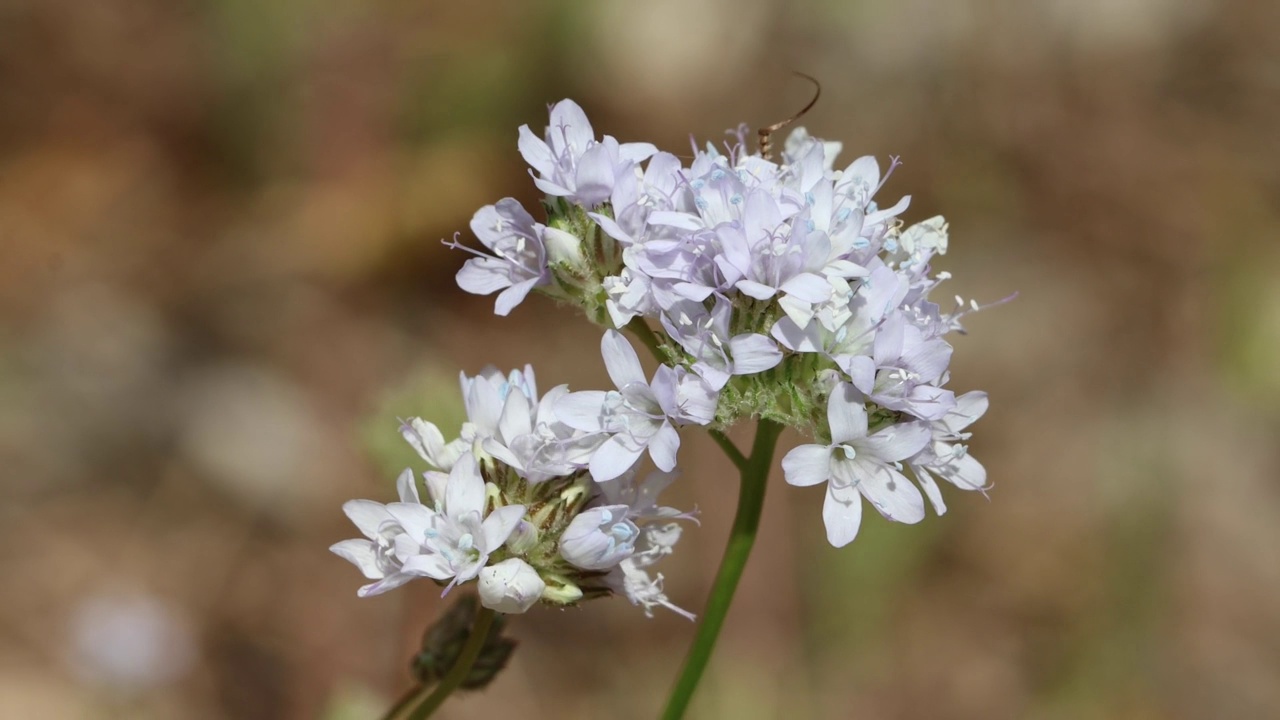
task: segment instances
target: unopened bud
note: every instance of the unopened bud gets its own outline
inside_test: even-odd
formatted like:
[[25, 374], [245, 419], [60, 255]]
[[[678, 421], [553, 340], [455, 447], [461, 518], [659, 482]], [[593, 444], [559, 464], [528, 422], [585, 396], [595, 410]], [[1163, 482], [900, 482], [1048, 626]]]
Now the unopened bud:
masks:
[[529, 564], [518, 558], [512, 558], [485, 568], [479, 573], [478, 586], [482, 606], [499, 612], [513, 614], [525, 612], [537, 602], [546, 588], [546, 584]]
[[533, 548], [539, 541], [539, 533], [536, 527], [527, 520], [521, 520], [506, 541], [505, 545], [514, 555], [523, 555]]
[[561, 537], [559, 544], [559, 550], [562, 557], [575, 566], [587, 570], [606, 570], [615, 566], [624, 559], [634, 553], [636, 539], [639, 533], [637, 526], [626, 518], [628, 505], [612, 505], [589, 509], [573, 519]]
[[543, 240], [549, 264], [567, 266], [573, 270], [581, 272], [587, 269], [586, 259], [583, 252], [581, 240], [573, 234], [555, 227], [546, 227], [543, 234]]
[[559, 576], [553, 576], [542, 594], [543, 599], [552, 603], [564, 605], [570, 605], [584, 598], [584, 592], [579, 586], [563, 577]]

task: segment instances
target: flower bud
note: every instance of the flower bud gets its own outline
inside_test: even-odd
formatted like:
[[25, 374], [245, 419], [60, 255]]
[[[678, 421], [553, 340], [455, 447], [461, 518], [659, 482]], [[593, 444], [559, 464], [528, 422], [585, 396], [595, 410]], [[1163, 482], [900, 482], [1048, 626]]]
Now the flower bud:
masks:
[[564, 265], [578, 271], [585, 271], [587, 267], [586, 259], [582, 249], [582, 242], [578, 237], [566, 231], [553, 227], [546, 227], [543, 234], [543, 241], [546, 249], [548, 263], [552, 265]]
[[512, 558], [482, 569], [479, 575], [478, 586], [481, 603], [484, 607], [504, 613], [524, 613], [538, 601], [546, 586], [534, 568], [520, 558]]
[[522, 555], [526, 553], [539, 542], [539, 534], [535, 526], [527, 520], [521, 520], [506, 541], [506, 546], [513, 554]]
[[585, 595], [582, 589], [577, 585], [560, 575], [552, 575], [548, 584], [542, 595], [542, 599], [552, 603], [563, 605], [571, 605], [582, 599]]
[[587, 570], [608, 570], [634, 553], [636, 539], [639, 533], [637, 526], [626, 518], [628, 505], [612, 505], [588, 509], [573, 519], [563, 533], [559, 543], [559, 550], [562, 557], [575, 566]]

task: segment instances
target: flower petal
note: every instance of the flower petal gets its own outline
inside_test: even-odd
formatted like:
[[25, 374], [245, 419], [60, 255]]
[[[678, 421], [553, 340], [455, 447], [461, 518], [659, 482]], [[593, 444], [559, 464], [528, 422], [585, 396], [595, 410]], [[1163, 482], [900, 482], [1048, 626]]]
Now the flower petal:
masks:
[[650, 440], [648, 445], [650, 456], [658, 468], [664, 472], [670, 472], [675, 468], [677, 453], [680, 443], [679, 435], [670, 422], [664, 422], [656, 433]]
[[436, 471], [426, 471], [423, 475], [428, 494], [434, 506], [438, 507], [442, 507], [445, 498], [449, 475], [448, 473]]
[[360, 598], [369, 597], [384, 593], [400, 586], [415, 578], [413, 575], [398, 572], [387, 576], [379, 581], [362, 586], [356, 593]]
[[355, 499], [346, 502], [343, 506], [344, 512], [362, 534], [371, 539], [378, 537], [381, 524], [390, 518], [385, 505], [374, 501], [362, 499]]
[[866, 448], [879, 459], [889, 462], [900, 461], [915, 455], [928, 445], [932, 436], [929, 428], [921, 422], [898, 423], [887, 427], [856, 443], [860, 450]]
[[948, 472], [940, 474], [947, 480], [959, 488], [966, 490], [980, 490], [988, 488], [986, 471], [983, 465], [970, 455], [966, 454], [961, 457], [950, 462], [944, 467]]
[[513, 284], [498, 295], [495, 301], [494, 314], [500, 316], [506, 316], [527, 297], [528, 293], [541, 281], [542, 277], [534, 277], [518, 283]]
[[405, 503], [420, 503], [418, 491], [414, 472], [410, 468], [406, 468], [397, 479], [397, 485], [398, 495], [401, 501]]
[[614, 180], [614, 161], [610, 156], [608, 147], [602, 144], [594, 144], [583, 153], [578, 162], [575, 178], [575, 198], [586, 207], [594, 207], [608, 199], [612, 191]]
[[403, 438], [413, 447], [420, 457], [434, 466], [438, 466], [434, 460], [442, 451], [445, 443], [443, 435], [435, 425], [420, 418], [414, 417], [402, 424], [400, 431]]
[[594, 131], [583, 110], [577, 103], [570, 99], [564, 99], [553, 106], [550, 112], [550, 125], [548, 131], [552, 145], [561, 148], [567, 147], [574, 156], [584, 152], [589, 144], [594, 142]]
[[456, 274], [455, 278], [459, 287], [466, 292], [478, 295], [487, 295], [512, 286], [511, 274], [512, 266], [508, 261], [490, 257], [476, 257], [467, 260]]
[[364, 576], [369, 579], [380, 579], [384, 576], [376, 561], [375, 545], [370, 540], [356, 539], [342, 541], [331, 546], [329, 550], [357, 566]]
[[980, 418], [987, 411], [989, 403], [987, 393], [980, 391], [971, 391], [956, 398], [956, 404], [941, 421], [950, 432], [957, 433]]
[[518, 148], [520, 153], [526, 162], [541, 175], [550, 175], [554, 172], [555, 162], [551, 150], [544, 140], [536, 136], [527, 125], [522, 125], [519, 129]]
[[405, 574], [424, 576], [439, 580], [447, 579], [454, 576], [454, 570], [443, 556], [435, 553], [427, 553], [413, 556], [407, 559], [404, 564], [402, 570]]
[[554, 415], [563, 423], [571, 428], [589, 432], [598, 432], [604, 429], [604, 409], [607, 395], [606, 391], [580, 391], [565, 394], [554, 404]]
[[622, 390], [633, 384], [647, 385], [639, 359], [634, 349], [622, 334], [614, 330], [607, 330], [601, 341], [601, 353], [609, 375], [617, 388]]
[[387, 512], [400, 526], [408, 537], [416, 543], [421, 543], [430, 529], [436, 516], [436, 511], [421, 504], [400, 502], [387, 504]]
[[916, 478], [918, 483], [923, 490], [925, 495], [929, 500], [937, 515], [941, 516], [945, 514], [947, 509], [942, 495], [940, 489], [930, 473], [920, 465], [912, 464], [910, 466]]
[[509, 537], [526, 513], [526, 508], [522, 505], [508, 505], [496, 509], [485, 519], [482, 525], [484, 546], [482, 552], [491, 553], [501, 546]]
[[859, 464], [862, 468], [861, 481], [857, 486], [861, 492], [887, 520], [912, 524], [920, 522], [925, 516], [923, 497], [918, 488], [899, 472], [885, 465], [859, 459]]
[[631, 143], [623, 143], [619, 145], [619, 159], [639, 163], [658, 153], [657, 147], [651, 143], [637, 142]]
[[831, 449], [825, 446], [814, 444], [808, 444], [795, 447], [783, 458], [782, 465], [786, 482], [794, 486], [810, 486], [825, 482], [829, 477]]
[[628, 441], [623, 435], [614, 435], [599, 447], [592, 456], [589, 466], [593, 479], [600, 483], [617, 478], [633, 466], [644, 450], [644, 446]]
[[478, 463], [473, 455], [468, 454], [461, 457], [452, 469], [446, 489], [444, 508], [447, 515], [452, 518], [458, 518], [473, 512], [479, 514], [483, 512], [485, 496], [485, 484], [480, 474]]
[[835, 547], [843, 547], [854, 540], [859, 530], [862, 514], [862, 498], [852, 487], [841, 487], [831, 484], [827, 489], [824, 500], [823, 518], [829, 543]]
[[828, 421], [833, 443], [845, 443], [865, 437], [869, 425], [866, 410], [855, 388], [847, 383], [840, 383], [832, 391], [828, 401]]
[[774, 341], [763, 334], [742, 334], [732, 338], [728, 344], [733, 363], [733, 375], [739, 375], [753, 374], [776, 367], [781, 361], [783, 356]]

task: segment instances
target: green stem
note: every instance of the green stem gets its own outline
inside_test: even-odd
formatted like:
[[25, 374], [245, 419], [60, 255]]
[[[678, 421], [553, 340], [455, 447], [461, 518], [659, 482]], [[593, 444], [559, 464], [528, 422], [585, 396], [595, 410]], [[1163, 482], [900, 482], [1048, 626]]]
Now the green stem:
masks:
[[782, 424], [766, 419], [760, 419], [750, 456], [740, 465], [740, 491], [737, 510], [726, 549], [712, 587], [710, 597], [679, 677], [673, 687], [662, 720], [679, 720], [684, 714], [708, 663], [753, 545], [761, 517], [769, 473], [777, 440], [783, 428]]
[[742, 453], [724, 433], [713, 429], [709, 429], [708, 433], [713, 440], [717, 443], [733, 463], [740, 471], [744, 470], [747, 459]]
[[423, 720], [435, 712], [453, 691], [458, 688], [470, 672], [485, 643], [496, 614], [492, 609], [481, 608], [478, 612], [469, 636], [457, 660], [446, 675], [424, 700], [404, 720]]
[[637, 337], [650, 351], [659, 362], [664, 362], [664, 357], [657, 337], [653, 331], [641, 317], [635, 317], [623, 328]]
[[428, 690], [424, 686], [418, 685], [411, 688], [402, 695], [395, 703], [382, 717], [381, 720], [394, 720], [398, 717], [423, 694]]

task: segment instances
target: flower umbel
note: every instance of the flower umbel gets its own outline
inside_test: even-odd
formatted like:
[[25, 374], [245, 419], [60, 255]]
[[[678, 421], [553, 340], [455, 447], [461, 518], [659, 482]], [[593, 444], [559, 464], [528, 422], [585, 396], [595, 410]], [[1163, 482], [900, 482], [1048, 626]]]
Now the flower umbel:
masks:
[[[693, 514], [657, 504], [657, 495], [675, 480], [683, 431], [705, 428], [740, 472], [740, 497], [729, 546], [666, 717], [680, 717], [705, 666], [756, 533], [776, 441], [786, 426], [816, 439], [788, 450], [781, 462], [786, 484], [825, 487], [822, 517], [828, 541], [837, 548], [852, 543], [861, 528], [864, 499], [889, 521], [914, 524], [925, 518], [925, 497], [939, 515], [947, 510], [937, 478], [964, 490], [989, 490], [986, 470], [969, 452], [970, 426], [988, 410], [986, 393], [952, 391], [950, 332], [962, 332], [961, 319], [982, 306], [958, 298], [947, 311], [929, 296], [950, 274], [933, 270], [933, 261], [950, 249], [948, 224], [940, 216], [907, 225], [910, 196], [885, 198], [885, 186], [901, 163], [862, 155], [842, 167], [835, 162], [843, 144], [815, 139], [800, 127], [786, 139], [780, 162], [748, 149], [744, 125], [722, 151], [709, 143], [685, 161], [648, 143], [624, 143], [596, 133], [581, 107], [568, 99], [550, 106], [550, 123], [541, 135], [522, 125], [516, 142], [543, 197], [546, 218], [536, 218], [511, 197], [479, 209], [470, 225], [481, 246], [456, 275], [463, 291], [496, 295], [495, 314], [506, 315], [533, 293], [576, 307], [603, 331], [599, 352], [614, 389], [572, 392], [563, 384], [540, 396], [531, 367], [504, 375], [492, 367], [460, 380], [468, 417], [453, 441], [426, 419], [410, 418], [400, 432], [429, 467], [422, 475], [429, 498], [420, 502], [413, 470], [400, 475], [398, 503], [353, 500], [343, 507], [364, 536], [332, 547], [371, 579], [358, 593], [372, 596], [422, 576], [450, 588], [478, 577], [481, 627], [499, 613], [523, 613], [540, 603], [559, 607], [620, 593], [650, 616], [657, 606], [694, 619], [670, 600], [656, 563], [671, 553]], [[757, 425], [751, 452], [738, 449], [726, 432], [745, 418]], [[656, 367], [648, 372], [624, 331], [646, 346]], [[659, 470], [637, 481], [647, 460]]]

